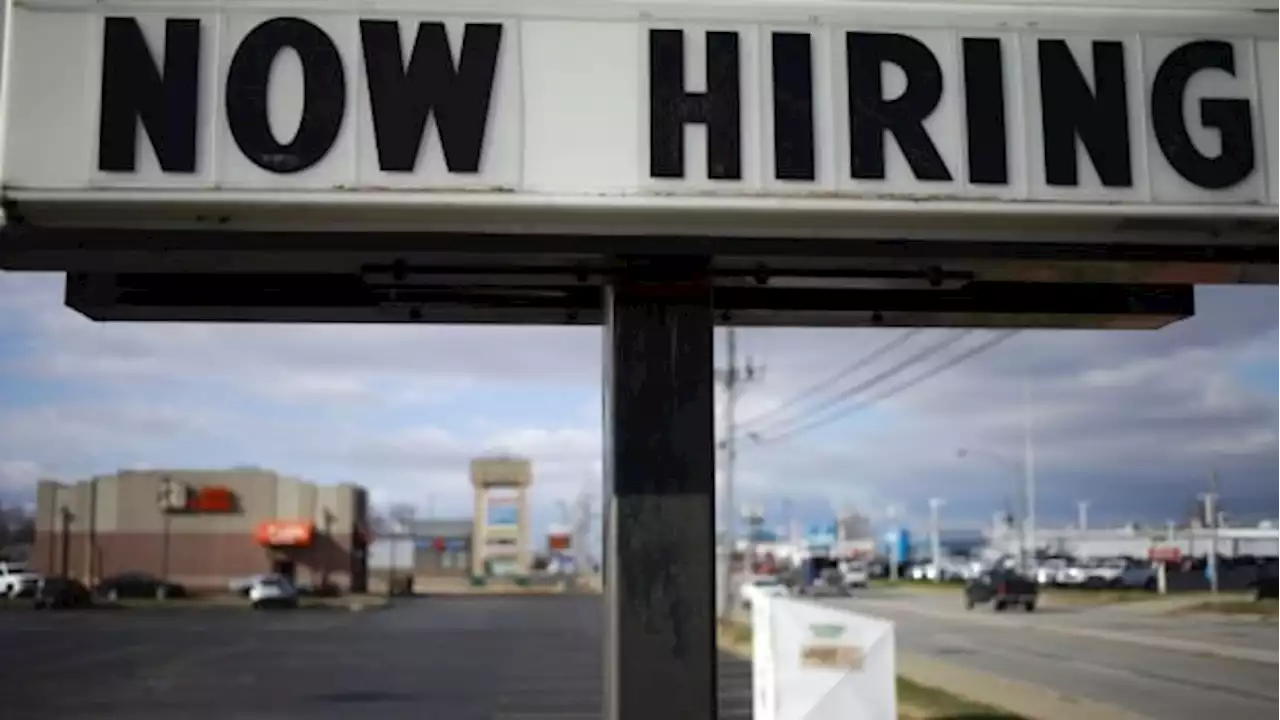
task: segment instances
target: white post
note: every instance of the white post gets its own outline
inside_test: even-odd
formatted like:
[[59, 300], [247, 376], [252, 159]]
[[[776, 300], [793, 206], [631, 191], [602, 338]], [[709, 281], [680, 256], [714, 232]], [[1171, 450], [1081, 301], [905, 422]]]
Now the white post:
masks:
[[1023, 550], [1030, 563], [1034, 563], [1037, 545], [1036, 530], [1035, 458], [1033, 437], [1034, 419], [1034, 408], [1028, 379], [1023, 378], [1024, 411], [1024, 478], [1026, 505], [1025, 512], [1025, 536], [1028, 547]]
[[[895, 532], [899, 534], [895, 534], [892, 540], [890, 551], [890, 577], [891, 581], [895, 581], [899, 580], [899, 565], [901, 561], [899, 556], [900, 534], [900, 529], [895, 527]], [[896, 518], [896, 507], [889, 506], [886, 513], [891, 522]]]
[[1167, 562], [1163, 561], [1157, 563], [1157, 574], [1158, 592], [1161, 596], [1167, 594]]
[[1216, 505], [1217, 493], [1210, 492], [1199, 494], [1205, 504], [1205, 516], [1211, 525], [1210, 544], [1207, 560], [1207, 565], [1210, 576], [1210, 592], [1216, 595], [1219, 589], [1219, 582], [1217, 562], [1218, 546], [1218, 527]]
[[1088, 509], [1090, 505], [1090, 501], [1086, 500], [1081, 500], [1077, 502], [1078, 518], [1077, 523], [1078, 529], [1082, 532], [1087, 531], [1088, 527]]
[[938, 497], [929, 498], [930, 514], [931, 551], [935, 582], [941, 582], [942, 578], [941, 551], [940, 539], [939, 510], [941, 506], [945, 501]]

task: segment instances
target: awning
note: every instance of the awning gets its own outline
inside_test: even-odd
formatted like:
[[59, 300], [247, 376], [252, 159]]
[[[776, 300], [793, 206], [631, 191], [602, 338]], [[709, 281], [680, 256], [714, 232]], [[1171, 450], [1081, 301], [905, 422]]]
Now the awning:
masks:
[[270, 547], [302, 547], [310, 545], [314, 534], [315, 527], [314, 522], [302, 520], [270, 520], [260, 524], [255, 533], [255, 537], [259, 544]]

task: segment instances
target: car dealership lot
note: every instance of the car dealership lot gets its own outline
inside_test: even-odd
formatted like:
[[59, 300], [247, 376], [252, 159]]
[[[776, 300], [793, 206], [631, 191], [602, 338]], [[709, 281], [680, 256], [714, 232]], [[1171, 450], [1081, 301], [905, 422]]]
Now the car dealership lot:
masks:
[[[402, 600], [384, 610], [357, 613], [345, 611], [252, 612], [238, 609], [181, 609], [156, 611], [0, 612], [0, 693], [6, 700], [6, 713], [64, 718], [128, 717], [143, 720], [181, 718], [347, 718], [368, 713], [388, 720], [428, 718], [507, 720], [599, 718], [602, 683], [601, 605], [598, 597], [565, 597], [421, 599]], [[750, 718], [750, 677], [748, 664], [726, 658], [721, 664], [721, 718]]]

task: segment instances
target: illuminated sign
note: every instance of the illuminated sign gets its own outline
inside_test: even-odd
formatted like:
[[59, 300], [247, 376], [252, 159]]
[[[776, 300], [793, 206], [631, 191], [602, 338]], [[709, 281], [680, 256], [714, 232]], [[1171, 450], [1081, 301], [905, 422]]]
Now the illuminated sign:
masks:
[[186, 510], [190, 512], [207, 513], [231, 513], [237, 510], [236, 494], [225, 486], [207, 486], [196, 489], [189, 494]]
[[274, 520], [260, 524], [255, 535], [259, 544], [271, 547], [302, 547], [310, 544], [314, 534], [314, 523], [307, 521], [296, 521]]
[[157, 502], [162, 511], [185, 513], [206, 513], [213, 514], [238, 512], [239, 508], [236, 493], [224, 486], [214, 486], [194, 487], [165, 477], [157, 494]]

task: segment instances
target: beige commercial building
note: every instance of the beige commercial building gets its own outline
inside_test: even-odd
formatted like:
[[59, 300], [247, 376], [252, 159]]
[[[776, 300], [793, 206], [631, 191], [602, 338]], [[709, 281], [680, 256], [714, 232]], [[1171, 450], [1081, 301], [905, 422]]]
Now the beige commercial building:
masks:
[[488, 457], [472, 459], [470, 472], [474, 495], [473, 536], [471, 551], [471, 575], [476, 576], [528, 576], [532, 560], [530, 545], [528, 491], [532, 483], [532, 465], [528, 459], [508, 457]]
[[69, 575], [92, 582], [121, 572], [140, 571], [193, 588], [225, 588], [231, 578], [273, 571], [294, 577], [299, 583], [332, 584], [347, 590], [363, 590], [367, 584], [368, 500], [364, 488], [350, 484], [322, 486], [262, 469], [240, 468], [228, 470], [128, 470], [71, 483], [42, 480], [37, 487], [36, 539], [30, 562], [44, 573]]

